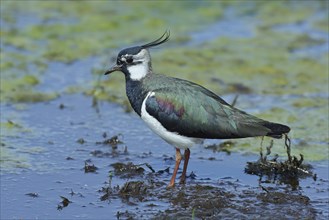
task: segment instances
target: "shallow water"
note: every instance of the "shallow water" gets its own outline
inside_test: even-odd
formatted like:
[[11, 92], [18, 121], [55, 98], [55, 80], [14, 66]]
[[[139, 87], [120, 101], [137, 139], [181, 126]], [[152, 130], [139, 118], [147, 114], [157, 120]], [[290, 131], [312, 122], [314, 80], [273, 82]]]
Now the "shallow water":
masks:
[[[317, 176], [317, 182], [309, 178], [300, 180], [299, 185], [295, 191], [288, 185], [272, 183], [262, 183], [263, 187], [268, 188], [269, 193], [282, 192], [286, 194], [304, 196], [311, 200], [305, 203], [292, 199], [289, 204], [264, 201], [259, 197], [265, 193], [259, 185], [259, 177], [245, 174], [244, 171], [247, 161], [254, 161], [258, 160], [258, 155], [243, 155], [236, 153], [215, 152], [206, 149], [202, 146], [190, 149], [192, 153], [188, 172], [197, 175], [194, 179], [188, 178], [186, 186], [178, 186], [173, 190], [165, 190], [174, 164], [174, 149], [152, 133], [135, 114], [127, 114], [121, 107], [114, 104], [100, 103], [99, 113], [91, 107], [92, 99], [81, 95], [67, 95], [51, 102], [28, 105], [21, 119], [32, 130], [21, 136], [11, 139], [11, 147], [7, 149], [9, 154], [15, 155], [12, 160], [24, 158], [24, 168], [12, 166], [7, 168], [2, 166], [1, 183], [1, 219], [22, 219], [48, 218], [67, 219], [116, 218], [118, 213], [124, 213], [121, 217], [145, 218], [170, 216], [177, 217], [179, 213], [183, 216], [192, 216], [192, 212], [182, 213], [184, 205], [179, 202], [175, 204], [171, 201], [173, 196], [183, 192], [193, 198], [202, 193], [211, 200], [215, 189], [219, 193], [231, 193], [232, 199], [225, 203], [230, 209], [220, 208], [211, 215], [229, 218], [232, 214], [239, 216], [269, 217], [271, 215], [283, 218], [288, 218], [299, 212], [300, 218], [311, 218], [324, 219], [327, 215], [329, 178], [327, 171], [329, 165], [325, 162], [317, 162], [311, 163]], [[114, 191], [106, 201], [100, 201], [103, 195], [102, 188], [108, 186], [109, 176], [109, 171], [112, 171], [111, 186], [122, 188], [127, 181], [144, 181], [148, 193], [141, 193], [142, 198], [136, 198], [133, 193], [126, 202], [124, 197]], [[142, 174], [130, 176], [123, 178], [118, 174], [114, 174], [115, 170], [111, 165], [119, 162], [124, 163], [131, 162], [137, 165], [147, 163], [156, 171], [164, 170], [169, 167], [170, 173], [155, 174], [144, 165], [140, 166], [145, 170]], [[118, 134], [119, 139], [124, 143], [118, 145], [116, 149], [109, 145], [95, 144]], [[93, 164], [98, 168], [95, 173], [85, 173], [85, 160], [89, 165]], [[61, 205], [61, 195], [72, 201], [68, 206], [58, 210]], [[2, 106], [2, 113], [13, 111], [12, 106]], [[242, 209], [243, 204], [253, 199], [253, 203], [248, 203], [249, 210]], [[214, 208], [210, 205], [199, 209], [210, 211]], [[205, 145], [211, 144], [218, 141], [207, 141]], [[194, 189], [198, 186], [208, 187], [204, 189]], [[196, 216], [202, 216], [195, 207]], [[158, 184], [158, 188], [154, 188], [153, 184]], [[108, 137], [103, 137], [105, 131]], [[61, 110], [60, 105], [66, 106]], [[198, 200], [192, 199], [196, 204]], [[269, 209], [266, 213], [263, 209]]]

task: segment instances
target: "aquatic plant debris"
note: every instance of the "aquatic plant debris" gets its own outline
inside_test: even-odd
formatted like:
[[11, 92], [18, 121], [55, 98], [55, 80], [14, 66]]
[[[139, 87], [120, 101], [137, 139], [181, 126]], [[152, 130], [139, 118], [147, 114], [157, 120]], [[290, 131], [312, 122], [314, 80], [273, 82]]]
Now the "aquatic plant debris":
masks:
[[85, 162], [84, 169], [85, 173], [96, 173], [96, 169], [97, 171], [98, 169], [95, 165], [90, 163], [90, 160], [86, 160]]
[[72, 203], [70, 200], [63, 196], [61, 196], [59, 197], [63, 200], [58, 204], [57, 209], [57, 210], [61, 210], [66, 207], [71, 203]]
[[24, 194], [30, 197], [35, 198], [39, 197], [39, 194], [35, 192], [30, 192], [32, 193], [28, 193]]
[[108, 174], [109, 178], [107, 183], [106, 181], [105, 184], [106, 186], [101, 188], [98, 192], [103, 193], [104, 193], [100, 198], [101, 201], [110, 200], [110, 195], [111, 197], [113, 193], [118, 191], [119, 190], [119, 186], [115, 187], [112, 187], [113, 172], [111, 171], [110, 170]]
[[114, 168], [114, 174], [119, 176], [122, 178], [130, 178], [135, 176], [139, 176], [143, 174], [145, 170], [143, 167], [140, 166], [145, 165], [154, 172], [154, 169], [148, 164], [146, 164], [136, 165], [131, 162], [126, 163], [117, 162], [110, 165]]
[[[122, 142], [119, 138], [119, 136], [123, 136], [120, 134], [116, 135], [115, 135], [108, 139], [103, 140], [105, 141], [97, 141], [96, 144], [109, 145], [114, 149], [116, 149], [119, 144], [123, 144], [123, 140]], [[104, 137], [105, 139], [107, 136], [108, 135], [104, 135], [105, 134], [107, 133], [103, 133], [103, 138]]]
[[82, 138], [79, 138], [76, 142], [80, 144], [84, 144], [85, 142], [86, 141]]
[[[183, 187], [177, 187], [170, 190], [166, 189], [166, 183], [156, 180], [144, 179], [146, 180], [128, 181], [119, 186], [111, 187], [103, 187], [99, 192], [103, 194], [101, 198], [110, 203], [117, 198], [120, 198], [128, 207], [117, 212], [118, 218], [165, 219], [189, 219], [192, 213], [198, 219], [212, 218], [219, 219], [227, 216], [226, 211], [230, 213], [231, 218], [233, 216], [240, 219], [247, 216], [250, 217], [266, 217], [270, 216], [276, 218], [282, 217], [284, 212], [285, 217], [299, 217], [306, 216], [310, 217], [315, 216], [314, 210], [310, 204], [310, 200], [307, 196], [301, 195], [297, 195], [285, 192], [264, 192], [257, 190], [251, 189], [250, 186], [245, 187], [236, 181], [225, 184], [224, 182], [217, 186], [206, 184], [187, 185]], [[256, 214], [250, 203], [260, 204], [260, 201], [264, 210]], [[162, 202], [171, 203], [170, 207], [161, 211], [157, 211], [156, 207], [162, 206]], [[273, 212], [274, 205], [280, 208], [280, 212]], [[148, 211], [139, 210], [141, 206], [145, 207]], [[128, 208], [132, 208], [139, 207], [135, 210]], [[156, 209], [148, 209], [152, 207]]]
[[273, 141], [271, 141], [270, 145], [266, 147], [266, 154], [264, 155], [261, 147], [260, 153], [260, 157], [258, 161], [254, 162], [248, 162], [245, 171], [246, 173], [259, 176], [262, 180], [263, 175], [267, 177], [267, 181], [289, 184], [295, 189], [298, 187], [299, 179], [303, 178], [312, 177], [315, 181], [317, 175], [312, 172], [312, 166], [308, 164], [304, 164], [304, 156], [300, 153], [300, 160], [295, 156], [291, 156], [291, 143], [290, 139], [286, 133], [285, 138], [285, 144], [287, 155], [287, 161], [278, 161], [278, 155], [275, 155], [271, 160], [267, 158], [270, 156], [273, 145]]
[[145, 194], [145, 193], [147, 189], [147, 185], [146, 187], [143, 181], [128, 181], [130, 182], [126, 182], [122, 188], [120, 189], [119, 193], [123, 196], [128, 196], [126, 195], [133, 196], [139, 196]]

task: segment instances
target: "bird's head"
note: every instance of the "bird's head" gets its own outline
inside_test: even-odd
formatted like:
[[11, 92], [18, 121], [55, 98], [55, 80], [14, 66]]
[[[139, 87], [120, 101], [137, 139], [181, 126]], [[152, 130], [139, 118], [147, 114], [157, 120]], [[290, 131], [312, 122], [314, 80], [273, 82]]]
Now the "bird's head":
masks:
[[116, 64], [106, 71], [105, 75], [109, 74], [116, 71], [120, 71], [124, 73], [127, 79], [136, 80], [140, 80], [144, 78], [147, 74], [151, 73], [152, 69], [150, 53], [149, 54], [148, 48], [156, 46], [168, 41], [170, 35], [170, 31], [166, 31], [161, 37], [149, 43], [139, 46], [132, 47], [121, 50], [118, 54]]

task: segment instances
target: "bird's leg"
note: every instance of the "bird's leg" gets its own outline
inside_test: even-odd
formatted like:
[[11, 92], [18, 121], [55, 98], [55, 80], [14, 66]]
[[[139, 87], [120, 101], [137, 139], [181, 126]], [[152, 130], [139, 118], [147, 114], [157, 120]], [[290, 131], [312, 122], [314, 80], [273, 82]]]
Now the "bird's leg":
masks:
[[177, 147], [176, 150], [176, 162], [172, 177], [169, 184], [167, 188], [170, 188], [174, 186], [175, 185], [175, 181], [177, 173], [182, 157], [179, 149]]
[[188, 147], [186, 150], [185, 148], [184, 157], [184, 165], [182, 174], [180, 178], [180, 184], [184, 184], [186, 179], [186, 176], [187, 168], [190, 156], [190, 151]]

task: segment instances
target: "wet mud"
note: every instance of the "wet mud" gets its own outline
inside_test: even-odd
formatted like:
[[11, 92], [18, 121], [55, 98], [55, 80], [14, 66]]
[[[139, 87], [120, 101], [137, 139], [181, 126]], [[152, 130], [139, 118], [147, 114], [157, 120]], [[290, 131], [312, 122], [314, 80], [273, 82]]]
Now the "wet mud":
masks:
[[[316, 219], [317, 213], [316, 209], [310, 204], [310, 198], [297, 192], [295, 187], [290, 191], [279, 190], [274, 187], [267, 189], [260, 185], [257, 187], [248, 186], [237, 180], [201, 181], [195, 180], [192, 184], [180, 185], [168, 190], [166, 182], [159, 180], [159, 172], [152, 172], [145, 173], [143, 169], [138, 166], [129, 163], [119, 165], [115, 164], [115, 170], [119, 169], [120, 178], [127, 178], [142, 179], [137, 181], [134, 180], [125, 182], [123, 185], [114, 187], [107, 186], [98, 191], [103, 194], [100, 199], [103, 201], [119, 198], [126, 204], [136, 208], [136, 211], [117, 212], [118, 219], [124, 218], [141, 219], [195, 219], [244, 218], [292, 218], [296, 219], [303, 218]], [[157, 209], [159, 202], [164, 203], [171, 204], [171, 207], [157, 212], [151, 211]], [[144, 205], [153, 209], [147, 210], [137, 208]], [[137, 168], [140, 172], [135, 172]], [[121, 174], [124, 169], [124, 175]]]
[[[122, 219], [128, 218], [135, 219], [195, 219], [244, 218], [292, 218], [296, 219], [303, 218], [316, 219], [317, 213], [316, 209], [310, 204], [310, 198], [297, 192], [295, 187], [290, 191], [280, 190], [272, 187], [267, 189], [260, 185], [258, 187], [245, 185], [238, 180], [227, 179], [216, 181], [203, 181], [199, 182], [196, 177], [193, 184], [189, 183], [182, 185], [178, 185], [171, 189], [166, 188], [167, 183], [160, 179], [163, 172], [145, 172], [144, 169], [129, 162], [126, 164], [113, 164], [114, 169], [114, 173], [125, 179], [138, 179], [125, 182], [120, 186], [111, 186], [112, 176], [109, 176], [110, 180], [98, 192], [101, 194], [100, 201], [110, 201], [114, 199], [121, 199], [122, 202], [132, 207], [136, 207], [136, 211], [118, 211], [117, 218]], [[162, 203], [171, 204], [169, 208], [162, 210], [155, 211], [160, 206], [158, 202]], [[140, 210], [141, 205], [150, 208]]]

